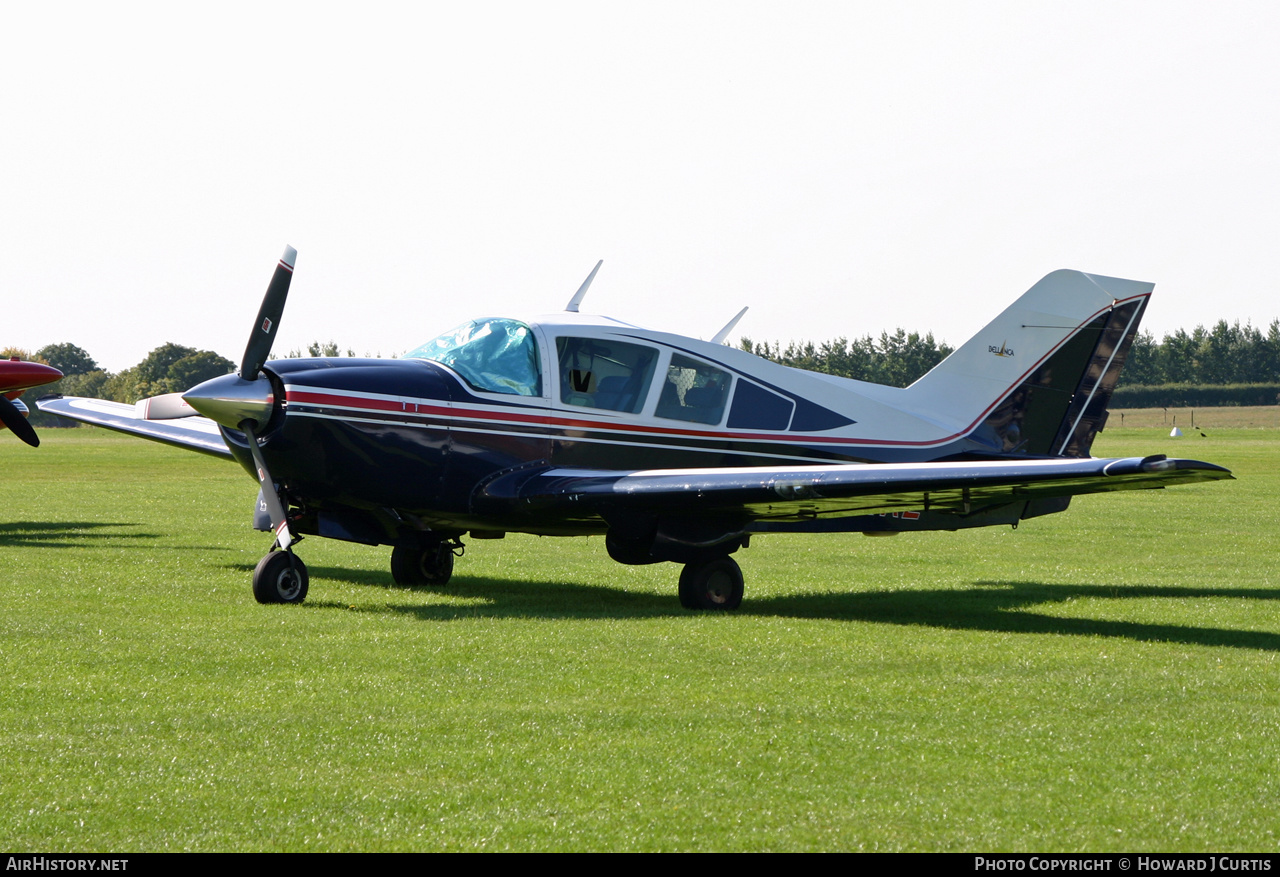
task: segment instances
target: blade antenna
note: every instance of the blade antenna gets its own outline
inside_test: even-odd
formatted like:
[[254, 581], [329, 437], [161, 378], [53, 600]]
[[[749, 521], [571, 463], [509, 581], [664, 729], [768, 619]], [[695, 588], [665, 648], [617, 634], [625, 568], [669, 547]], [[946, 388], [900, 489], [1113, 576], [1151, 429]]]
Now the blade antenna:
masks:
[[566, 312], [579, 313], [579, 306], [598, 271], [603, 264], [603, 260], [600, 259], [565, 308]]
[[726, 343], [726, 338], [750, 308], [745, 306], [711, 339], [711, 343], [716, 344]]

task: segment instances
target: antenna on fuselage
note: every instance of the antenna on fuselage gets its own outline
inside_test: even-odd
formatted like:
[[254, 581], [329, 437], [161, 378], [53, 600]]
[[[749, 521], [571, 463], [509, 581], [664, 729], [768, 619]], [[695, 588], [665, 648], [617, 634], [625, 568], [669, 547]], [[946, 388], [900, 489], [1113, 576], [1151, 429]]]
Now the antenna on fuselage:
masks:
[[727, 337], [741, 319], [748, 311], [750, 307], [744, 307], [711, 339], [711, 343], [718, 344], [725, 343]]
[[595, 276], [603, 263], [601, 258], [564, 309], [568, 312], [579, 313], [579, 306]]

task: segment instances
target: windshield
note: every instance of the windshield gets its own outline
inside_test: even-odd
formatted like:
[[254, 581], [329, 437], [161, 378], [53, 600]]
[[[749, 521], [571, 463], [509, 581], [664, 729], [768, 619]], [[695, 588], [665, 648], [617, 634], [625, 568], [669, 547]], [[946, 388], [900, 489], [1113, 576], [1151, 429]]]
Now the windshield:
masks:
[[526, 324], [511, 319], [484, 319], [467, 322], [407, 353], [404, 357], [432, 360], [452, 368], [471, 386], [479, 391], [530, 396], [541, 396], [541, 385], [538, 349], [531, 330]]

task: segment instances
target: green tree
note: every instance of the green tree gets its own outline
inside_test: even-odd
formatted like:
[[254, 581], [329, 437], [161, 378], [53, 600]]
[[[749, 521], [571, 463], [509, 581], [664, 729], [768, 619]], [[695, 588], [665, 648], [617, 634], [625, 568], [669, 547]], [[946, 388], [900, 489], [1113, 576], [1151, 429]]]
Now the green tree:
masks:
[[103, 370], [98, 369], [89, 372], [70, 375], [57, 383], [61, 386], [57, 392], [70, 396], [80, 396], [94, 398], [103, 398], [104, 391], [111, 378], [110, 374]]
[[1165, 383], [1161, 370], [1159, 344], [1150, 332], [1143, 331], [1136, 335], [1126, 356], [1119, 385], [1148, 385]]
[[1275, 382], [1280, 381], [1280, 319], [1272, 321], [1265, 337], [1259, 341], [1259, 351], [1257, 355], [1259, 382]]
[[198, 353], [196, 349], [172, 343], [167, 343], [154, 349], [134, 368], [135, 374], [136, 388], [141, 394], [138, 398], [172, 392], [179, 389], [170, 385], [168, 380], [172, 366], [179, 361]]
[[103, 397], [113, 401], [131, 403], [152, 394], [142, 389], [138, 376], [138, 370], [136, 366], [110, 376], [103, 386]]
[[236, 367], [231, 361], [211, 351], [198, 351], [177, 361], [170, 367], [165, 382], [172, 388], [168, 392], [181, 392], [207, 380], [227, 374]]
[[38, 361], [30, 351], [20, 348], [11, 346], [0, 349], [0, 358], [5, 359], [11, 359], [15, 358], [25, 361]]
[[1198, 341], [1184, 330], [1180, 329], [1170, 335], [1166, 335], [1161, 344], [1158, 358], [1160, 365], [1160, 371], [1165, 383], [1196, 383], [1195, 352], [1198, 346]]
[[[306, 350], [292, 349], [279, 358], [296, 359], [310, 357], [356, 357], [355, 351], [348, 349], [344, 354], [333, 340], [326, 342], [314, 341], [307, 346]], [[274, 356], [270, 358], [278, 358]]]
[[88, 353], [78, 346], [68, 343], [59, 343], [45, 346], [36, 352], [35, 356], [42, 361], [61, 371], [67, 376], [86, 374], [98, 370], [99, 366]]

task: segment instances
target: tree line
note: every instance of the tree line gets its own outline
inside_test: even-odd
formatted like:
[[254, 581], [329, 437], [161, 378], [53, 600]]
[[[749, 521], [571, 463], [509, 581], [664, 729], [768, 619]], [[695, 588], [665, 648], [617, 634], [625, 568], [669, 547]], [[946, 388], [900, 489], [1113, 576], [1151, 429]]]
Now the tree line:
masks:
[[[1264, 332], [1251, 324], [1219, 322], [1207, 330], [1204, 326], [1168, 333], [1159, 341], [1145, 330], [1135, 337], [1118, 386], [1129, 391], [1177, 385], [1185, 396], [1187, 388], [1236, 386], [1250, 386], [1280, 384], [1280, 321], [1274, 319]], [[84, 349], [69, 343], [49, 345], [33, 352], [15, 348], [0, 349], [0, 356], [43, 362], [64, 372], [63, 380], [30, 391], [33, 398], [52, 393], [100, 398], [129, 403], [150, 396], [184, 391], [205, 380], [234, 371], [236, 364], [214, 352], [168, 343], [154, 349], [137, 365], [114, 374], [102, 369]], [[908, 386], [948, 356], [955, 349], [932, 335], [899, 330], [852, 339], [843, 336], [825, 342], [757, 342], [743, 336], [740, 348], [783, 365], [897, 387]], [[290, 350], [284, 358], [343, 355], [336, 342], [313, 342], [304, 350]], [[31, 416], [37, 424], [50, 418], [33, 409]], [[1237, 401], [1226, 404], [1253, 404]]]
[[[215, 352], [168, 343], [154, 349], [136, 366], [114, 373], [103, 370], [88, 352], [73, 343], [50, 344], [34, 352], [12, 347], [0, 351], [0, 357], [41, 362], [63, 371], [64, 377], [58, 381], [29, 391], [29, 399], [54, 394], [99, 398], [131, 404], [146, 397], [187, 390], [206, 380], [229, 373], [236, 368], [236, 364]], [[343, 355], [335, 342], [314, 342], [304, 350], [292, 350], [284, 355], [288, 358]], [[47, 426], [66, 421], [38, 411], [33, 405], [29, 405], [33, 424]], [[354, 351], [347, 350], [346, 356], [355, 356]]]
[[[43, 362], [63, 372], [64, 377], [58, 381], [29, 391], [31, 397], [36, 398], [53, 393], [107, 399], [130, 404], [145, 397], [186, 390], [205, 380], [225, 374], [236, 368], [231, 361], [212, 351], [200, 350], [168, 342], [153, 350], [137, 365], [114, 374], [102, 369], [89, 353], [74, 344], [62, 343], [46, 346], [32, 353], [11, 347], [0, 352], [0, 356]], [[61, 419], [40, 412], [31, 405], [30, 419], [37, 425], [52, 425]]]
[[1280, 380], [1280, 319], [1272, 321], [1265, 333], [1250, 324], [1219, 322], [1210, 329], [1198, 326], [1190, 333], [1180, 329], [1157, 342], [1149, 332], [1141, 332], [1135, 338], [1121, 376], [1120, 386], [1180, 384], [1211, 385], [1275, 383]]
[[[1148, 331], [1135, 336], [1120, 378], [1119, 387], [1180, 385], [1213, 386], [1248, 384], [1270, 384], [1280, 382], [1280, 319], [1273, 321], [1265, 332], [1249, 324], [1219, 322], [1210, 329], [1198, 325], [1192, 332], [1180, 329], [1158, 340]], [[756, 342], [742, 337], [741, 349], [787, 366], [903, 388], [921, 377], [954, 350], [944, 342], [937, 342], [931, 333], [922, 336], [899, 328], [894, 333], [882, 332], [878, 339], [868, 335], [852, 341], [843, 336], [827, 342], [790, 342], [785, 348], [778, 342]]]
[[754, 342], [748, 337], [741, 338], [740, 348], [763, 358], [791, 367], [897, 387], [905, 387], [920, 377], [954, 351], [948, 344], [937, 342], [931, 332], [924, 335], [898, 328], [894, 333], [882, 332], [878, 340], [870, 335], [851, 340], [844, 336], [825, 342], [790, 342], [784, 349], [779, 342]]

